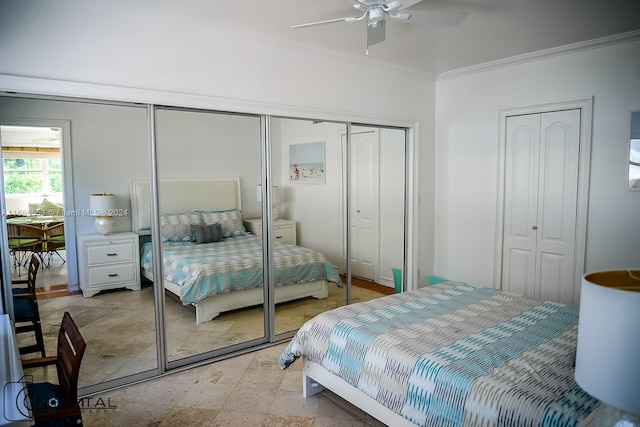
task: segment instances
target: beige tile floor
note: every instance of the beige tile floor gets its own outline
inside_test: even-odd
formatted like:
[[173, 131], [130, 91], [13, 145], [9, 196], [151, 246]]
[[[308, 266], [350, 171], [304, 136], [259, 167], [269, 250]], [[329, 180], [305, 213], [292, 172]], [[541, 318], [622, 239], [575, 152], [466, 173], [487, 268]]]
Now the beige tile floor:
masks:
[[300, 360], [287, 370], [281, 370], [276, 362], [285, 347], [285, 343], [265, 349], [176, 373], [137, 384], [101, 393], [87, 398], [83, 415], [84, 425], [93, 426], [350, 426], [379, 426], [383, 425], [360, 411], [345, 401], [326, 391], [308, 398], [302, 397], [302, 377]]

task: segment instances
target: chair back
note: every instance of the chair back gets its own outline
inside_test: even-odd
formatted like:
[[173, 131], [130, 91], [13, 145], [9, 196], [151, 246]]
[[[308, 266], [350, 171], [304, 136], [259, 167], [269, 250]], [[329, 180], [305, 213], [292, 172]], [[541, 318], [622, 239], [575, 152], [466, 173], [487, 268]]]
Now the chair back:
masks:
[[64, 390], [71, 402], [77, 402], [78, 379], [80, 370], [81, 362], [86, 348], [86, 344], [77, 326], [68, 312], [64, 312], [58, 336], [57, 351], [57, 367], [59, 384]]
[[28, 239], [41, 239], [44, 234], [43, 229], [39, 226], [28, 224], [21, 224], [7, 223], [7, 234], [9, 238]]
[[[36, 291], [36, 280], [38, 271], [41, 264], [38, 255], [34, 253], [31, 256], [30, 261], [28, 267], [27, 276], [27, 280], [18, 280], [12, 281], [12, 284], [26, 284], [26, 288], [22, 287], [23, 291], [29, 294], [32, 294], [35, 299]], [[18, 288], [20, 287], [14, 286], [12, 287], [20, 289]]]
[[40, 262], [38, 257], [36, 254], [32, 254], [29, 264], [28, 268], [27, 277], [27, 288], [29, 293], [36, 294], [36, 281], [38, 270], [39, 272]]
[[57, 223], [47, 226], [44, 230], [48, 238], [60, 236], [64, 236], [64, 222], [59, 222], [61, 223]]

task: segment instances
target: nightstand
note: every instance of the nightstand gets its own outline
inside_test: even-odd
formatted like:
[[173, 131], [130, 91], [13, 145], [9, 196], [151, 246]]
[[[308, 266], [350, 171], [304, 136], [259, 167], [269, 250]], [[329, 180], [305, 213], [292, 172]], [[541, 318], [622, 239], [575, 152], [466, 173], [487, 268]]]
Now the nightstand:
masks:
[[[274, 240], [275, 242], [297, 245], [296, 228], [296, 222], [292, 220], [282, 219], [277, 219], [273, 221]], [[246, 220], [244, 222], [245, 229], [258, 236], [262, 236], [262, 218], [258, 218]]]
[[133, 290], [140, 290], [139, 245], [138, 235], [131, 232], [124, 232], [105, 235], [98, 234], [78, 235], [77, 240], [79, 256], [78, 263], [80, 279], [80, 285], [84, 297], [90, 297], [103, 290], [119, 288], [127, 288]]

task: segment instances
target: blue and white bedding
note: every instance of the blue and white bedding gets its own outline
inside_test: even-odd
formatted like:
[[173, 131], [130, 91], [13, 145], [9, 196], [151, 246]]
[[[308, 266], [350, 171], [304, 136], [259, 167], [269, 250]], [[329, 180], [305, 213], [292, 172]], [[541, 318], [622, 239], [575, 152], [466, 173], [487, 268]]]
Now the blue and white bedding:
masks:
[[281, 368], [286, 368], [301, 356], [322, 366], [399, 415], [420, 426], [575, 426], [593, 410], [598, 403], [573, 381], [579, 309], [558, 303], [541, 301], [488, 288], [480, 288], [457, 282], [445, 282], [430, 287], [342, 307], [321, 314], [304, 324], [286, 348], [280, 359]]
[[[195, 303], [207, 297], [225, 292], [262, 287], [263, 283], [262, 260], [262, 237], [249, 234], [225, 239], [217, 242], [198, 244], [191, 242], [163, 242], [163, 270], [164, 278], [180, 286], [180, 298], [184, 305]], [[321, 280], [335, 283], [342, 287], [342, 282], [336, 270], [321, 253], [303, 247], [281, 243], [274, 243], [275, 279], [276, 287]], [[148, 270], [152, 270], [152, 252], [150, 243], [146, 243], [141, 250], [141, 268]]]

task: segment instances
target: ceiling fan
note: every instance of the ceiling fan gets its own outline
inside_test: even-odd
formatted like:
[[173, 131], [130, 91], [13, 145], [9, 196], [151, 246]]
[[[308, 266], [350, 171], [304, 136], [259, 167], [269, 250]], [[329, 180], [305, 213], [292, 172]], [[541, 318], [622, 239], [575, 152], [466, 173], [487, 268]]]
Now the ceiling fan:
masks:
[[294, 25], [291, 28], [300, 28], [343, 21], [346, 22], [354, 22], [361, 21], [366, 19], [367, 25], [367, 47], [384, 41], [386, 37], [386, 17], [400, 22], [450, 26], [455, 26], [461, 23], [466, 17], [466, 13], [454, 12], [420, 11], [416, 10], [410, 11], [405, 10], [423, 0], [402, 0], [398, 1], [376, 0], [340, 0], [344, 2], [348, 2], [356, 9], [363, 13], [362, 15], [354, 17], [345, 17]]

